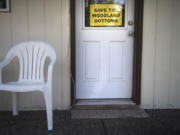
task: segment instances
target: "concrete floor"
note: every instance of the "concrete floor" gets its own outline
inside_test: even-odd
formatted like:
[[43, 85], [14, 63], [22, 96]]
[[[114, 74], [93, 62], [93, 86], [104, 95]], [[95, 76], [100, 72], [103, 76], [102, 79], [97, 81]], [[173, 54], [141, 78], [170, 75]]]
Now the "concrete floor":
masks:
[[10, 112], [0, 112], [0, 135], [180, 135], [180, 110], [146, 110], [150, 117], [148, 118], [130, 118], [108, 119], [98, 119], [76, 120], [71, 120], [71, 111], [54, 111], [54, 130], [49, 132], [46, 125], [46, 115], [44, 111], [26, 112], [20, 112], [20, 115], [17, 117], [13, 117]]

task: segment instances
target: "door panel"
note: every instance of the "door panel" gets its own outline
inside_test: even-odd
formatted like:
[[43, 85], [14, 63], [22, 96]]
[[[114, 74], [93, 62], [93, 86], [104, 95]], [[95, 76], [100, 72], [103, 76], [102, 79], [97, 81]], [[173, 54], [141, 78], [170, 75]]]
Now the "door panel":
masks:
[[[120, 98], [132, 98], [132, 75], [133, 53], [133, 36], [129, 36], [129, 32], [134, 31], [134, 27], [132, 24], [128, 25], [129, 20], [134, 21], [134, 0], [114, 0], [115, 4], [118, 1], [126, 5], [122, 5], [123, 9], [124, 17], [123, 15], [124, 23], [122, 26], [112, 27], [113, 26], [92, 27], [89, 23], [85, 22], [90, 19], [86, 19], [87, 15], [85, 13], [88, 7], [94, 7], [92, 6], [88, 6], [87, 0], [76, 0], [76, 99], [97, 99]], [[97, 4], [105, 4], [103, 3], [109, 0], [93, 0], [96, 2], [100, 2]], [[99, 5], [96, 7], [100, 7]], [[107, 4], [104, 5], [107, 6]]]
[[109, 47], [109, 73], [110, 81], [120, 81], [124, 79], [125, 79], [125, 56], [126, 52], [125, 52], [126, 50], [125, 49], [124, 42], [110, 42]]
[[99, 79], [99, 54], [100, 56], [99, 51], [100, 53], [99, 48], [100, 50], [99, 46], [99, 42], [89, 42], [87, 41], [82, 43], [84, 44], [82, 48], [83, 48], [82, 52], [81, 52], [83, 55], [82, 60], [83, 58], [83, 80], [88, 82], [89, 81], [98, 81]]

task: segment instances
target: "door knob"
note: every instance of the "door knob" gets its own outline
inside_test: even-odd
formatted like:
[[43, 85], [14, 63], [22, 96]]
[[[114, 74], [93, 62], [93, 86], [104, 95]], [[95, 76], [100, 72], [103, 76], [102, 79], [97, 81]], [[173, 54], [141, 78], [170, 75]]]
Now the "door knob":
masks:
[[128, 34], [130, 37], [133, 36], [134, 36], [134, 32], [133, 31], [129, 31]]
[[133, 21], [129, 20], [128, 23], [128, 25], [131, 25], [129, 26], [133, 25]]

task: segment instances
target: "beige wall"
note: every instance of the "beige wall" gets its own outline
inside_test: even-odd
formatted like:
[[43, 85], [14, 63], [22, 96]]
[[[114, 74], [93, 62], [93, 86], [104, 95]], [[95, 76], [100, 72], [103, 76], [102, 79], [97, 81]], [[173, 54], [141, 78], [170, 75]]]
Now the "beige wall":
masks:
[[[54, 71], [54, 75], [53, 86], [54, 86], [53, 93], [53, 103], [54, 109], [66, 109], [70, 107], [70, 51], [69, 42], [70, 34], [69, 4], [69, 0], [11, 0], [11, 13], [0, 13], [0, 61], [4, 58], [8, 50], [15, 44], [23, 41], [30, 40], [41, 40], [50, 43], [55, 49], [57, 53], [57, 60]], [[38, 92], [32, 93], [26, 93], [20, 94], [20, 109], [39, 109], [44, 108], [44, 100], [42, 94]], [[0, 92], [0, 109], [2, 110], [7, 109], [11, 109], [11, 94], [4, 92]], [[6, 73], [5, 80], [9, 80], [16, 75], [11, 73], [16, 69], [12, 65], [3, 72]]]
[[[152, 108], [154, 107], [159, 108], [180, 107], [180, 59], [180, 33], [180, 15], [179, 17], [180, 9], [180, 0], [145, 0], [144, 11], [143, 51], [142, 74], [142, 106], [146, 108]], [[2, 60], [13, 44], [28, 40], [42, 40], [51, 44], [56, 49], [57, 55], [57, 62], [55, 66], [53, 86], [54, 86], [53, 93], [53, 103], [54, 109], [68, 109], [70, 106], [70, 44], [70, 37], [69, 4], [69, 0], [11, 0], [11, 13], [0, 13], [0, 60]], [[44, 102], [42, 94], [38, 93], [34, 93], [20, 94], [20, 109], [40, 109], [44, 108]], [[7, 110], [11, 109], [11, 94], [4, 92], [0, 92], [0, 110]], [[4, 70], [5, 80], [9, 80], [17, 74], [12, 72], [18, 68], [12, 64]]]
[[148, 108], [180, 108], [180, 52], [179, 54], [180, 48], [180, 26], [179, 28], [180, 20], [180, 0], [145, 0], [144, 11], [144, 29], [143, 34], [143, 51], [142, 74], [142, 106]]

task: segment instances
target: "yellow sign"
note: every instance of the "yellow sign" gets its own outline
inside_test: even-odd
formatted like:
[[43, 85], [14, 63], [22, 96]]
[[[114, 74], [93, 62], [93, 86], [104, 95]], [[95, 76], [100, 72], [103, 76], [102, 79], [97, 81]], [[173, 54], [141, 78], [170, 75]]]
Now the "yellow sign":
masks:
[[90, 7], [90, 26], [122, 26], [122, 5], [116, 4], [91, 4]]

